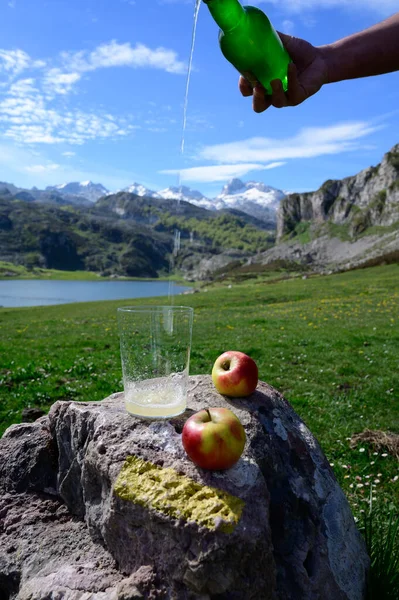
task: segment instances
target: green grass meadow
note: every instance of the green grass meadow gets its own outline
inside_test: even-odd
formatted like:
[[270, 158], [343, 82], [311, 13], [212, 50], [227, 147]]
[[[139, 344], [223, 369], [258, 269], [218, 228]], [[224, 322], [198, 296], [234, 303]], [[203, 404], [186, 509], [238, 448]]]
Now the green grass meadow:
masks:
[[[319, 440], [358, 518], [366, 510], [370, 499], [376, 504], [399, 506], [399, 461], [383, 449], [377, 450], [365, 443], [351, 448], [350, 437], [367, 429], [399, 433], [399, 264], [326, 276], [315, 276], [270, 280], [254, 279], [249, 283], [217, 287], [177, 298], [176, 303], [195, 307], [191, 367], [191, 374], [210, 373], [216, 357], [227, 349], [240, 350], [252, 356], [258, 363], [261, 378], [282, 392]], [[144, 303], [132, 300], [14, 309], [0, 308], [0, 435], [10, 424], [20, 422], [22, 408], [36, 406], [46, 409], [57, 400], [99, 400], [122, 388], [116, 313], [116, 307]], [[166, 303], [167, 299], [149, 299], [148, 304]]]
[[[33, 268], [28, 268], [22, 265], [16, 265], [8, 262], [0, 261], [0, 279], [37, 280], [35, 279], [52, 280], [90, 281], [126, 280], [135, 281], [133, 280], [145, 281], [145, 278], [120, 276], [116, 277], [108, 277], [100, 276], [98, 272], [84, 271], [64, 271], [37, 267]], [[177, 276], [173, 278], [177, 282], [186, 283], [182, 276]], [[167, 280], [169, 279], [167, 275], [158, 278], [157, 281]], [[149, 281], [153, 281], [153, 279], [146, 279]]]

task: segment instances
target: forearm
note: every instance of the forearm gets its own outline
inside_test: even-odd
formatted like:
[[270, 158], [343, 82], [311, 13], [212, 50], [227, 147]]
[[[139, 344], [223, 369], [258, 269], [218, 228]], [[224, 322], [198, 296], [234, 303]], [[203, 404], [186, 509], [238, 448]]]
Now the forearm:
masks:
[[324, 55], [328, 66], [328, 82], [331, 83], [339, 81], [382, 74], [399, 70], [399, 12], [390, 18], [366, 30], [320, 48]]

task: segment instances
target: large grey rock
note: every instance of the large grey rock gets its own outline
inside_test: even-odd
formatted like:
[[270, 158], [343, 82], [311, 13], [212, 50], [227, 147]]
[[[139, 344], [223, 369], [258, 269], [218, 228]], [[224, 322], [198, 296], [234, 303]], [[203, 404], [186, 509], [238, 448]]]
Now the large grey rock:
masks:
[[0, 494], [6, 492], [17, 492], [36, 491], [56, 493], [56, 480], [58, 452], [55, 442], [50, 432], [48, 419], [44, 417], [34, 423], [24, 423], [10, 427], [0, 441]]
[[[359, 600], [363, 599], [368, 558], [345, 497], [315, 438], [280, 394], [262, 382], [253, 396], [232, 402], [217, 394], [209, 376], [191, 377], [187, 415], [166, 421], [140, 421], [125, 413], [122, 394], [116, 394], [98, 403], [57, 402], [48, 415], [35, 423], [11, 426], [0, 442], [0, 600], [127, 600], [152, 598], [214, 600]], [[230, 406], [246, 428], [247, 443], [243, 456], [233, 469], [223, 472], [202, 471], [187, 459], [181, 444], [181, 429], [188, 414], [207, 406]]]

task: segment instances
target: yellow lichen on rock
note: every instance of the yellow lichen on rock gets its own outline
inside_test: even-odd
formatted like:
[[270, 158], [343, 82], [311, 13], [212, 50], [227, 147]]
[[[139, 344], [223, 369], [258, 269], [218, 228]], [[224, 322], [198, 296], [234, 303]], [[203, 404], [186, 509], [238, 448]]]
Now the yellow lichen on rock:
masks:
[[239, 522], [245, 504], [243, 500], [216, 488], [199, 484], [189, 477], [181, 475], [171, 468], [163, 468], [136, 456], [130, 456], [126, 460], [114, 485], [114, 493], [120, 498], [150, 508], [177, 519], [181, 518], [187, 521], [192, 521], [211, 530], [219, 530], [225, 533], [231, 533]]

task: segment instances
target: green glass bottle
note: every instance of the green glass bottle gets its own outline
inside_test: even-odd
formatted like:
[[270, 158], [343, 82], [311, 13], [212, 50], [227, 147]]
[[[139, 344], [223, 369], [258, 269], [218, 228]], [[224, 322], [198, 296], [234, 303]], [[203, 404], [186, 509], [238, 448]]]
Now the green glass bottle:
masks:
[[243, 7], [238, 0], [203, 0], [220, 29], [219, 41], [222, 52], [228, 61], [254, 86], [260, 81], [268, 94], [272, 93], [270, 82], [276, 79], [281, 79], [285, 92], [288, 86], [287, 73], [288, 66], [291, 60], [279, 37], [267, 16], [258, 8], [250, 6]]

